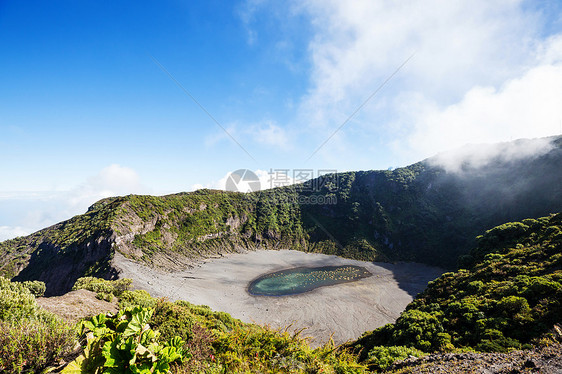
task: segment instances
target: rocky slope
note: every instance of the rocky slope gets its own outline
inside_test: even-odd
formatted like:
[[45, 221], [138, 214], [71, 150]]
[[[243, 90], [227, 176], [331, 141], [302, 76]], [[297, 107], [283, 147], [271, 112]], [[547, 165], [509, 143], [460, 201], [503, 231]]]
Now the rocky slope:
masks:
[[[545, 215], [562, 210], [562, 137], [546, 139], [520, 141], [497, 147], [499, 151], [485, 163], [471, 159], [452, 169], [437, 157], [397, 170], [350, 172], [328, 175], [303, 184], [247, 194], [206, 190], [159, 197], [134, 195], [105, 199], [93, 205], [86, 213], [28, 236], [0, 243], [0, 274], [19, 280], [35, 279], [45, 281], [48, 295], [62, 294], [70, 289], [77, 278], [84, 275], [95, 275], [109, 278], [117, 276], [111, 260], [116, 251], [129, 258], [152, 266], [170, 270], [185, 268], [195, 261], [222, 253], [256, 249], [287, 248], [338, 255], [354, 259], [388, 261], [400, 260], [424, 262], [431, 265], [453, 268], [459, 255], [466, 254], [475, 243], [475, 236], [487, 229], [504, 222]], [[530, 149], [547, 147], [541, 152], [514, 154], [513, 149]]]
[[396, 363], [389, 369], [387, 373], [400, 374], [419, 374], [423, 373], [448, 374], [466, 373], [479, 374], [504, 374], [527, 373], [558, 374], [562, 372], [562, 344], [553, 344], [539, 347], [529, 350], [506, 353], [462, 353], [434, 354], [420, 358], [412, 358]]

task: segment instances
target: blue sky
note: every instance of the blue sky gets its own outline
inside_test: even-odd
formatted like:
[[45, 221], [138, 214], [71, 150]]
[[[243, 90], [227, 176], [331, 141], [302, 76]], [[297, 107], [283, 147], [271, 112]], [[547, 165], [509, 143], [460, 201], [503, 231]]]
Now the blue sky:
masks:
[[[0, 1], [0, 229], [0, 240], [25, 234], [80, 213], [101, 197], [133, 193], [165, 194], [203, 187], [221, 188], [228, 173], [241, 168], [252, 169], [265, 179], [271, 169], [362, 170], [403, 166], [467, 143], [487, 143], [560, 134], [562, 117], [562, 7], [559, 1], [414, 1], [406, 3], [371, 0], [339, 1], [335, 0], [198, 2], [186, 1]], [[217, 125], [157, 64], [161, 64], [221, 125]], [[377, 92], [347, 123], [349, 117], [372, 93]], [[383, 81], [393, 76], [378, 92]], [[329, 137], [329, 141], [310, 157]]]

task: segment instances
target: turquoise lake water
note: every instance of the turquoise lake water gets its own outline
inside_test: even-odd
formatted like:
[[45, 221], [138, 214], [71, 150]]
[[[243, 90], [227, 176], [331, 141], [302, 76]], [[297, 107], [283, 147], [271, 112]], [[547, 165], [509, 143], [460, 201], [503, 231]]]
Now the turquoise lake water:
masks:
[[309, 268], [305, 267], [299, 267], [265, 274], [254, 280], [249, 284], [248, 291], [250, 294], [260, 296], [279, 296], [292, 295], [311, 291], [317, 288], [327, 286], [356, 281], [373, 275], [366, 268], [352, 265], [345, 265], [343, 266], [330, 266]]

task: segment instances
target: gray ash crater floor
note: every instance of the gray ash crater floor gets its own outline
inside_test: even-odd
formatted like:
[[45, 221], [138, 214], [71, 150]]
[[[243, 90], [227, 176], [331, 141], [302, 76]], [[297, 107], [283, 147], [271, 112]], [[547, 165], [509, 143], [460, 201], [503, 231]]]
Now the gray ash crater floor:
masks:
[[[218, 259], [208, 259], [192, 269], [170, 273], [158, 271], [128, 260], [118, 253], [114, 259], [114, 266], [121, 270], [120, 277], [133, 279], [134, 287], [147, 290], [153, 297], [166, 297], [172, 300], [185, 300], [195, 304], [204, 304], [218, 311], [224, 311], [241, 320], [279, 328], [290, 326], [292, 330], [305, 329], [301, 335], [311, 337], [313, 346], [324, 343], [332, 336], [336, 344], [358, 338], [362, 333], [395, 321], [415, 295], [423, 290], [429, 282], [443, 273], [442, 269], [415, 263], [400, 263], [394, 264], [363, 262], [329, 255], [307, 253], [290, 250], [261, 250], [238, 254], [230, 254]], [[323, 287], [304, 293], [280, 297], [251, 296], [248, 292], [248, 286], [251, 281], [266, 273], [297, 267], [317, 267], [351, 265], [365, 267], [373, 276], [352, 282]]]

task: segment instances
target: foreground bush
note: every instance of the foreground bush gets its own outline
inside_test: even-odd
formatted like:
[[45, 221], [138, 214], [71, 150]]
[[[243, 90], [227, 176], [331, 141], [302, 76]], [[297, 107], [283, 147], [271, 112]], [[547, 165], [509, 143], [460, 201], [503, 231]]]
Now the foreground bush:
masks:
[[0, 372], [5, 373], [40, 372], [49, 367], [57, 365], [58, 361], [68, 355], [76, 343], [76, 335], [73, 328], [54, 315], [38, 307], [32, 292], [40, 294], [44, 288], [42, 282], [12, 282], [0, 276]]
[[153, 308], [156, 304], [156, 299], [152, 298], [148, 292], [144, 290], [135, 290], [131, 291], [127, 290], [122, 293], [119, 297], [119, 307], [122, 309], [135, 306], [138, 306], [146, 308]]
[[255, 325], [237, 327], [228, 333], [221, 333], [213, 344], [219, 361], [223, 364], [226, 372], [256, 372], [279, 373], [366, 373], [366, 367], [357, 363], [356, 357], [330, 343], [315, 349], [310, 348], [306, 340], [298, 336]]
[[194, 305], [185, 301], [170, 302], [160, 298], [156, 303], [150, 323], [153, 328], [160, 331], [164, 340], [177, 336], [186, 342], [186, 346], [193, 358], [173, 367], [174, 372], [181, 373], [236, 373], [240, 372], [311, 373], [365, 373], [366, 367], [357, 363], [357, 358], [332, 344], [328, 344], [316, 349], [310, 348], [307, 341], [296, 334], [291, 334], [252, 324], [246, 324], [223, 312], [216, 312], [204, 305]]
[[116, 316], [101, 314], [81, 323], [80, 327], [82, 336], [86, 338], [86, 346], [82, 355], [72, 362], [64, 369], [62, 373], [152, 373], [157, 374], [170, 372], [170, 363], [181, 362], [190, 357], [189, 353], [183, 349], [184, 342], [177, 336], [162, 344], [159, 338], [159, 333], [151, 329], [148, 323], [153, 314], [153, 310], [139, 307], [123, 309]]
[[76, 344], [76, 337], [73, 328], [65, 323], [55, 318], [46, 320], [25, 319], [19, 322], [0, 322], [0, 372], [7, 373], [40, 372], [49, 367], [57, 365], [58, 361], [68, 355]]
[[154, 307], [156, 303], [156, 299], [152, 298], [148, 292], [144, 290], [129, 290], [133, 280], [126, 278], [115, 280], [108, 280], [92, 277], [82, 277], [77, 280], [72, 289], [72, 290], [85, 289], [96, 293], [96, 297], [99, 299], [111, 302], [114, 296], [118, 298], [119, 302], [119, 307], [123, 309], [131, 307], [138, 306], [146, 308], [150, 308]]
[[151, 320], [155, 329], [157, 328], [167, 338], [177, 335], [186, 341], [193, 359], [175, 368], [178, 373], [200, 372], [241, 373], [247, 372], [282, 373], [365, 373], [365, 366], [357, 364], [356, 357], [330, 344], [314, 349], [310, 348], [307, 341], [296, 334], [291, 334], [252, 324], [246, 324], [223, 312], [214, 312], [209, 307], [194, 305], [184, 301], [172, 303], [164, 300], [159, 300], [156, 305], [154, 314]]
[[35, 298], [28, 288], [23, 284], [19, 282], [11, 282], [7, 279], [3, 277], [0, 277], [0, 321], [20, 320], [26, 318], [33, 317], [37, 315], [39, 308], [36, 303]]
[[119, 298], [124, 292], [129, 290], [132, 283], [132, 279], [125, 278], [117, 280], [107, 280], [99, 278], [91, 277], [82, 277], [77, 280], [73, 286], [72, 290], [84, 289], [97, 293], [101, 296], [109, 295], [113, 295]]
[[46, 290], [46, 286], [44, 282], [40, 281], [25, 281], [21, 284], [25, 287], [36, 297], [42, 297], [44, 294]]

